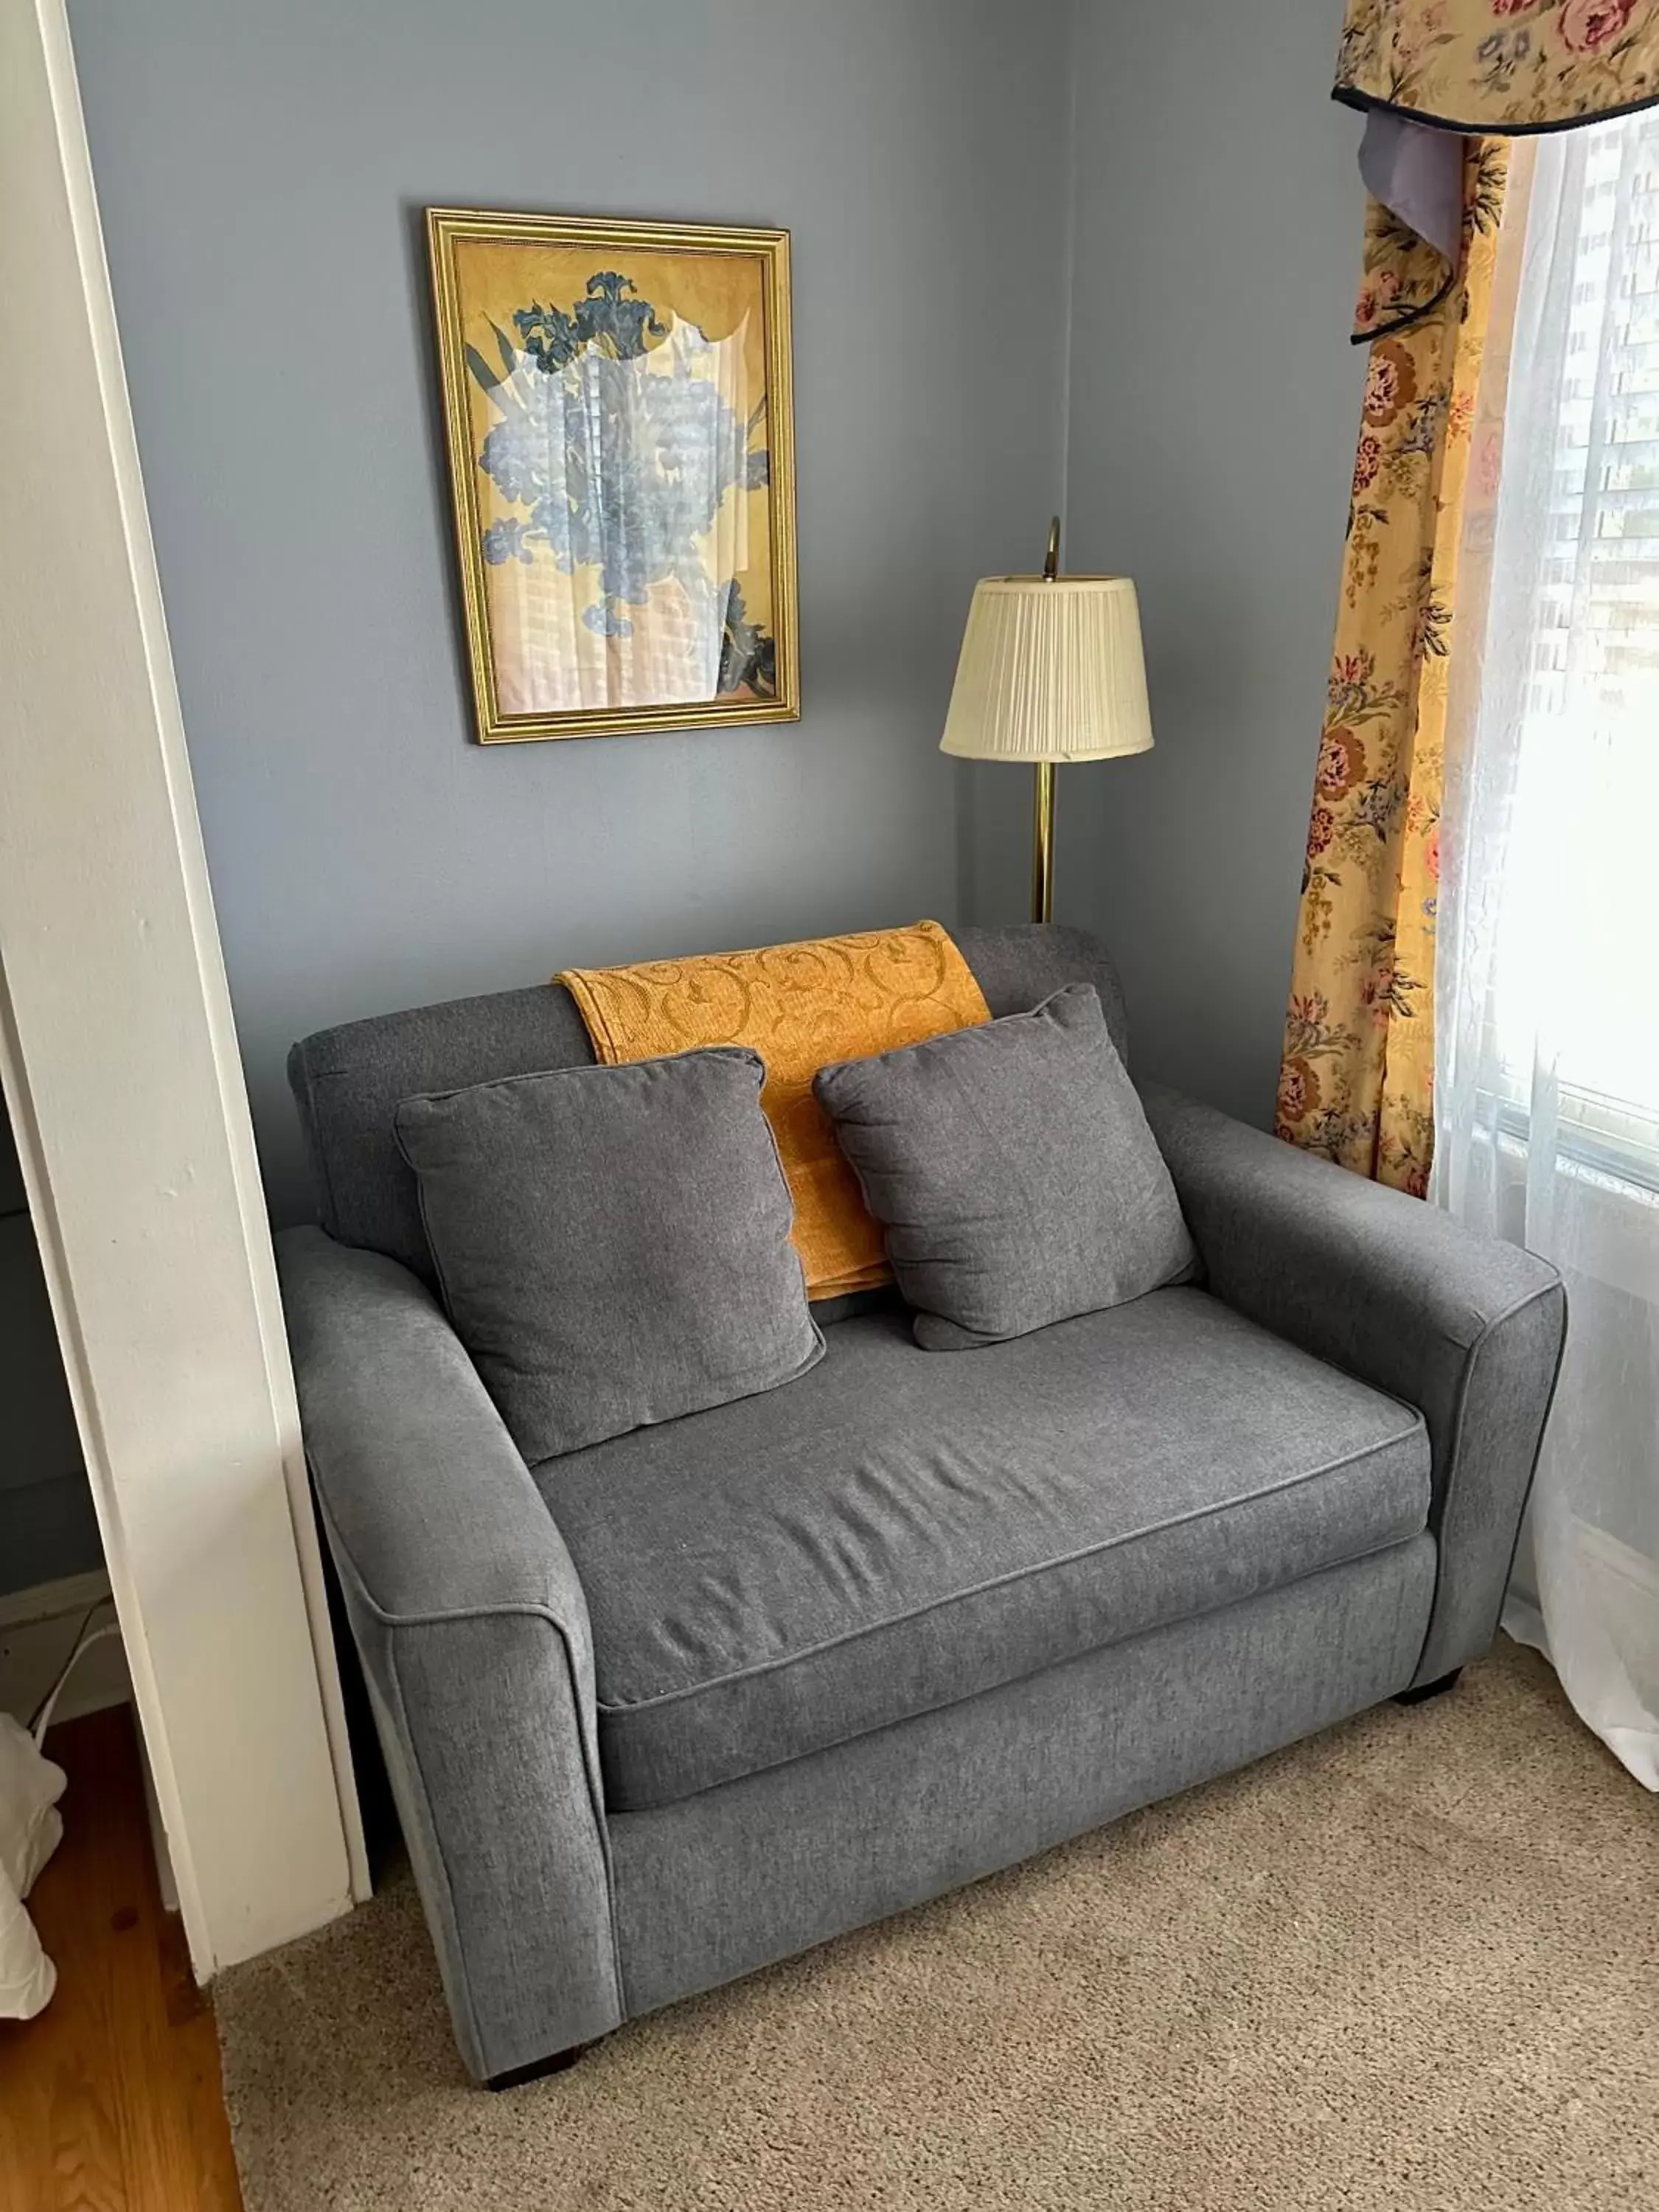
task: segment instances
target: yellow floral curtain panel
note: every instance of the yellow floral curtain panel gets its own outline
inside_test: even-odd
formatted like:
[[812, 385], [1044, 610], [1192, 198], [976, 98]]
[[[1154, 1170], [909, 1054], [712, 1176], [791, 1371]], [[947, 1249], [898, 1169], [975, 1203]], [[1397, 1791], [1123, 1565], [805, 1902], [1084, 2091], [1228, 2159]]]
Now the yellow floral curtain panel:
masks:
[[[1495, 499], [1503, 380], [1481, 374], [1490, 349], [1508, 350], [1504, 310], [1492, 331], [1492, 286], [1509, 164], [1506, 139], [1625, 112], [1659, 99], [1659, 0], [1350, 0], [1334, 96], [1367, 112], [1360, 170], [1370, 191], [1355, 339], [1370, 342], [1334, 653], [1310, 826], [1277, 1115], [1279, 1135], [1361, 1173], [1421, 1195], [1427, 1188], [1433, 1142], [1434, 936], [1449, 676], [1458, 639], [1460, 574], [1476, 405], [1492, 411], [1475, 491], [1489, 507]], [[1463, 610], [1466, 627], [1484, 617], [1482, 593]]]
[[1448, 665], [1453, 645], [1462, 502], [1507, 160], [1502, 142], [1469, 140], [1464, 157], [1466, 246], [1461, 278], [1431, 315], [1371, 347], [1327, 712], [1317, 766], [1279, 1100], [1279, 1133], [1363, 1174], [1422, 1194], [1431, 1152], [1433, 926]]

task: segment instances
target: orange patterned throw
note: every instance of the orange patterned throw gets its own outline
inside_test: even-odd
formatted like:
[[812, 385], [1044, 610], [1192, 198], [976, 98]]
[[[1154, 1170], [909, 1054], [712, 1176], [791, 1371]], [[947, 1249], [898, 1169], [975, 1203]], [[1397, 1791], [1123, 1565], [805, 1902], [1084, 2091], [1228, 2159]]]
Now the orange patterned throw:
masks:
[[812, 1079], [825, 1064], [875, 1054], [991, 1018], [981, 992], [956, 944], [939, 924], [923, 921], [900, 929], [610, 969], [565, 970], [554, 979], [569, 989], [586, 1023], [599, 1061], [612, 1066], [722, 1043], [747, 1045], [763, 1056], [768, 1073], [762, 1096], [795, 1206], [793, 1237], [813, 1298], [835, 1296], [890, 1280], [878, 1226], [865, 1209], [858, 1185], [811, 1091]]

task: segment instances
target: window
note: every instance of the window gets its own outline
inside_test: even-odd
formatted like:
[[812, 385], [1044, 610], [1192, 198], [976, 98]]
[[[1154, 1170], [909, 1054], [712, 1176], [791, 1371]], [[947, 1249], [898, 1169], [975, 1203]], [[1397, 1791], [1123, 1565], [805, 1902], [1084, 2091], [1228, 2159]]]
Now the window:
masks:
[[[1486, 663], [1493, 711], [1514, 714], [1513, 772], [1493, 954], [1492, 1011], [1504, 1095], [1524, 1113], [1541, 1063], [1550, 1072], [1563, 1121], [1575, 1123], [1591, 1157], [1604, 1149], [1649, 1182], [1659, 1167], [1659, 116], [1647, 113], [1578, 133], [1540, 159], [1530, 209], [1510, 393]], [[1528, 468], [1525, 442], [1545, 448], [1540, 464]]]

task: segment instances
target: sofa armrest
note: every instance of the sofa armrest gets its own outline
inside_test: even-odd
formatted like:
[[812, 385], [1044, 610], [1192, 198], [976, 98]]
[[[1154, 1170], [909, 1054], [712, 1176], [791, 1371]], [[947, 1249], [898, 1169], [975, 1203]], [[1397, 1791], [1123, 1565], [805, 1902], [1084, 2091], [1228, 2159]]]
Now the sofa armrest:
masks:
[[609, 2031], [622, 2017], [596, 1723], [592, 1645], [586, 1600], [563, 1540], [467, 1355], [428, 1291], [399, 1264], [304, 1228], [277, 1237], [278, 1263], [307, 1452], [464, 2057], [481, 2079], [507, 2073]]
[[1422, 1412], [1433, 1459], [1431, 1522], [1440, 1551], [1436, 1599], [1416, 1680], [1435, 1680], [1485, 1650], [1496, 1626], [1565, 1337], [1565, 1294], [1555, 1268], [1522, 1249], [1474, 1235], [1435, 1206], [1351, 1173], [1160, 1086], [1143, 1086], [1143, 1103], [1169, 1165], [1212, 1291], [1248, 1318]]

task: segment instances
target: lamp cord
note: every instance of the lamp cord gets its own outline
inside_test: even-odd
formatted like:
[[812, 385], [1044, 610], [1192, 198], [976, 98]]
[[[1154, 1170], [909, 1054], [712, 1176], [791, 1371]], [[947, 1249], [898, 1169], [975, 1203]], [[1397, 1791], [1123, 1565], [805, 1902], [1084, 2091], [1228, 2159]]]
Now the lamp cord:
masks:
[[113, 1601], [107, 1596], [96, 1601], [83, 1616], [74, 1648], [27, 1725], [38, 1749], [41, 1744], [60, 1695], [79, 1661], [96, 1643], [120, 1634], [118, 1623], [112, 1621], [94, 1630], [89, 1625], [97, 1613]]

